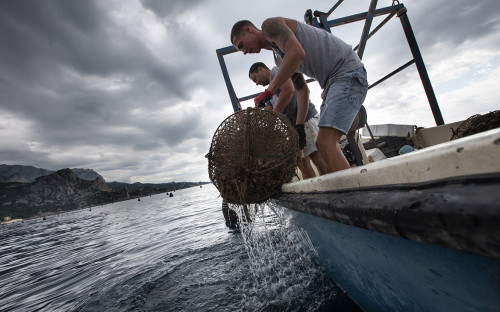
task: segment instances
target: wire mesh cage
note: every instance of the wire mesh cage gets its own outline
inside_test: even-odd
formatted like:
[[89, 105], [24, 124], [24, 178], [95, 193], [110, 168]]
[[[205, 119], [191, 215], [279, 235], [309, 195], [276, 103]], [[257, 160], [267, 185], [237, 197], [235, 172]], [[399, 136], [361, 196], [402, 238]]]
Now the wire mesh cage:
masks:
[[457, 139], [482, 132], [500, 127], [500, 112], [498, 109], [487, 114], [481, 115], [477, 114], [470, 117], [461, 123], [459, 127], [455, 130], [453, 130], [453, 134], [451, 140]]
[[236, 112], [220, 124], [213, 137], [209, 153], [207, 155], [209, 162], [209, 177], [219, 191], [221, 195], [228, 203], [241, 205], [253, 203], [262, 203], [274, 194], [283, 184], [291, 180], [295, 171], [299, 154], [298, 135], [287, 118], [282, 114], [254, 108]]

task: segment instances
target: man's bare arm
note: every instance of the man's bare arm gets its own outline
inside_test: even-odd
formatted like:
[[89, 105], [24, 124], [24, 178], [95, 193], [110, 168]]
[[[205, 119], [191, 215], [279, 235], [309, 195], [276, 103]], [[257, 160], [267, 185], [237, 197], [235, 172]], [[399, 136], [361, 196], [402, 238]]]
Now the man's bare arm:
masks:
[[296, 124], [299, 125], [305, 123], [309, 106], [309, 99], [310, 91], [304, 78], [302, 74], [298, 73], [293, 73], [292, 78], [293, 84], [298, 93], [297, 98], [297, 113]]
[[285, 56], [277, 74], [267, 89], [274, 94], [279, 88], [297, 69], [302, 61], [305, 57], [305, 52], [295, 36], [290, 26], [296, 26], [296, 21], [290, 20], [286, 20], [281, 17], [276, 17], [274, 18], [270, 18], [264, 21], [262, 25], [262, 31], [268, 41], [277, 46], [280, 50], [284, 52]]
[[291, 100], [293, 96], [294, 92], [294, 87], [292, 82], [291, 79], [287, 79], [284, 84], [283, 83], [280, 87], [280, 92], [277, 103], [276, 104], [274, 108], [274, 111], [281, 112], [287, 107]]
[[270, 18], [265, 21], [262, 26], [262, 30], [267, 39], [276, 44], [278, 42], [282, 43], [282, 45], [285, 45], [289, 38], [294, 35], [284, 21], [284, 19], [278, 17], [276, 18]]

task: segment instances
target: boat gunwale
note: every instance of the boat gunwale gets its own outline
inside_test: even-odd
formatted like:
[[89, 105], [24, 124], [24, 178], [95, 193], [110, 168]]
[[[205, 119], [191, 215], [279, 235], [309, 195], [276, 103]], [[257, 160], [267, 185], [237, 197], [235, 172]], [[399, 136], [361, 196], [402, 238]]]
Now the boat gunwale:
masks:
[[496, 173], [480, 174], [448, 178], [415, 183], [380, 185], [338, 190], [285, 193], [281, 192], [274, 195], [270, 201], [290, 209], [337, 222], [403, 238], [436, 245], [492, 258], [500, 259], [500, 209], [500, 172]]

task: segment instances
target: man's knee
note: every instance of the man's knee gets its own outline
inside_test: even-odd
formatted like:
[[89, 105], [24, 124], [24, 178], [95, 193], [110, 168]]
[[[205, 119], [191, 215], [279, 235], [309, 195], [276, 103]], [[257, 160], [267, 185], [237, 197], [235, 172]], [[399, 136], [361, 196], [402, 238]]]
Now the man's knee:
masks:
[[340, 139], [343, 134], [340, 130], [333, 128], [326, 127], [322, 127], [319, 131], [316, 143], [316, 144], [319, 150], [327, 148], [331, 146], [334, 146], [339, 143]]
[[323, 137], [319, 136], [318, 137], [316, 141], [316, 145], [319, 151], [320, 150], [324, 150], [326, 146], [327, 147], [328, 144], [325, 137], [325, 140]]

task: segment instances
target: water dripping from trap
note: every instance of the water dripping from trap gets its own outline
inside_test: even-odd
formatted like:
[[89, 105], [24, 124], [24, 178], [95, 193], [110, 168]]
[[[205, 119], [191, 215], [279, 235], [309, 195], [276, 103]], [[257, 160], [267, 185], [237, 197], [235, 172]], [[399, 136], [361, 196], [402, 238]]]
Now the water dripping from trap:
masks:
[[250, 277], [239, 285], [239, 291], [243, 294], [242, 311], [362, 311], [330, 278], [327, 274], [310, 256], [316, 252], [306, 232], [288, 223], [282, 215], [282, 207], [268, 203], [264, 204], [252, 204], [243, 206], [235, 205], [230, 205], [230, 209], [236, 212], [238, 219], [238, 228], [241, 234], [248, 257]]

